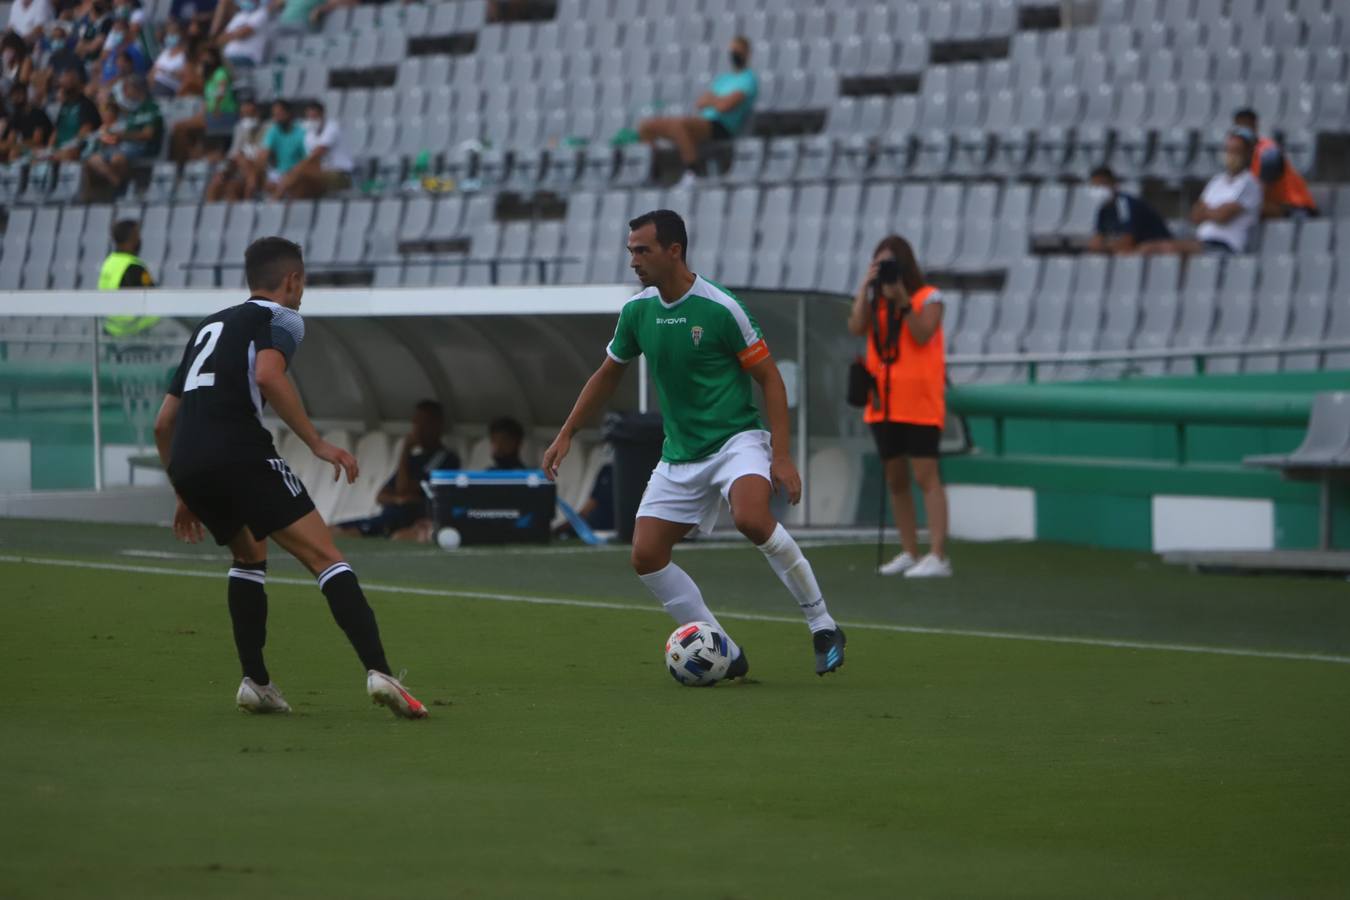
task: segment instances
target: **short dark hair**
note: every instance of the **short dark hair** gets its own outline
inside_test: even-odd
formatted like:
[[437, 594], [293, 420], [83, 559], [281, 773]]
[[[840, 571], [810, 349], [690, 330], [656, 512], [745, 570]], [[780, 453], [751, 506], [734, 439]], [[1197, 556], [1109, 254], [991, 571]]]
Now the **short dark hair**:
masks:
[[415, 411], [423, 412], [443, 418], [443, 408], [441, 403], [435, 399], [428, 398], [418, 401], [414, 407]]
[[320, 114], [325, 114], [326, 112], [325, 106], [323, 102], [314, 98], [305, 104], [305, 110], [316, 110], [320, 112]]
[[245, 275], [250, 291], [273, 290], [279, 287], [286, 276], [298, 269], [303, 270], [303, 257], [301, 249], [296, 243], [278, 236], [270, 236], [255, 240], [247, 248], [245, 254]]
[[681, 259], [688, 260], [688, 240], [686, 227], [683, 218], [677, 213], [668, 209], [658, 209], [640, 215], [628, 222], [630, 230], [636, 230], [648, 224], [654, 224], [658, 244], [666, 248], [677, 242], [681, 247]]
[[111, 235], [113, 242], [115, 246], [120, 246], [130, 241], [135, 234], [139, 229], [140, 225], [139, 221], [134, 219], [123, 219], [118, 221], [112, 226]]
[[502, 416], [494, 419], [489, 423], [488, 430], [489, 435], [496, 434], [505, 434], [514, 438], [519, 441], [524, 439], [524, 428], [519, 421], [509, 416]]
[[1090, 172], [1089, 179], [1103, 178], [1113, 183], [1117, 182], [1117, 178], [1111, 167], [1104, 165], [1099, 165]]
[[737, 34], [732, 39], [733, 42], [737, 42], [743, 44], [747, 51], [751, 51], [752, 47], [751, 42], [748, 37], [743, 34]]
[[1257, 113], [1253, 108], [1247, 107], [1243, 107], [1234, 112], [1233, 117], [1234, 121], [1250, 121], [1254, 127], [1260, 121]]

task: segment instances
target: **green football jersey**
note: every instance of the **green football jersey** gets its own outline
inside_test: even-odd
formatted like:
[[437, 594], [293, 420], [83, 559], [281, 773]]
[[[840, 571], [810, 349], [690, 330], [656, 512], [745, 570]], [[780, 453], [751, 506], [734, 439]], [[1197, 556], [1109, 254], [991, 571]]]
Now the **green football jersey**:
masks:
[[760, 328], [734, 295], [698, 276], [687, 295], [668, 305], [653, 286], [632, 297], [623, 307], [614, 336], [606, 351], [618, 363], [625, 364], [645, 353], [651, 380], [656, 389], [664, 421], [663, 460], [673, 463], [692, 462], [712, 455], [737, 433], [764, 428], [753, 400], [751, 378], [745, 370], [769, 356]]

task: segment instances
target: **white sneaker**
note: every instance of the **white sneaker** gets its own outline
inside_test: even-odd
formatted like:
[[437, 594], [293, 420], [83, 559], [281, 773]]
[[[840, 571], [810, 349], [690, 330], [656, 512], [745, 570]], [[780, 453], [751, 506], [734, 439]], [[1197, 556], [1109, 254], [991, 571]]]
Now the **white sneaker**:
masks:
[[902, 552], [894, 557], [888, 562], [882, 565], [878, 569], [878, 573], [887, 576], [903, 574], [915, 566], [916, 561], [911, 555], [906, 552]]
[[926, 555], [904, 574], [906, 578], [922, 578], [949, 577], [954, 573], [950, 560], [940, 558], [931, 553]]
[[291, 712], [291, 708], [275, 684], [259, 685], [250, 678], [244, 676], [236, 696], [236, 704], [242, 710], [253, 713]]
[[698, 185], [698, 177], [691, 171], [687, 169], [678, 182], [673, 186], [673, 190], [682, 191], [694, 190]]
[[387, 707], [397, 716], [412, 719], [426, 718], [429, 712], [424, 705], [413, 697], [402, 685], [398, 679], [374, 670], [368, 670], [367, 691], [373, 702]]

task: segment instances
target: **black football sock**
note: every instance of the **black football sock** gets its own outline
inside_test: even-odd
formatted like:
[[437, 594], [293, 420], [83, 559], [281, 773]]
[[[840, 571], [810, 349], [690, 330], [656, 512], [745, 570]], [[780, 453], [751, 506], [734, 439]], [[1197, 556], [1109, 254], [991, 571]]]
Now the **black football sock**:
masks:
[[265, 590], [266, 562], [242, 562], [235, 559], [229, 571], [228, 584], [228, 605], [233, 627], [233, 635], [243, 674], [259, 685], [270, 684], [270, 676], [264, 662], [263, 653], [266, 638], [267, 600]]
[[347, 563], [339, 561], [318, 574], [318, 583], [327, 600], [334, 619], [346, 634], [366, 669], [391, 674], [380, 638], [377, 622], [354, 573]]

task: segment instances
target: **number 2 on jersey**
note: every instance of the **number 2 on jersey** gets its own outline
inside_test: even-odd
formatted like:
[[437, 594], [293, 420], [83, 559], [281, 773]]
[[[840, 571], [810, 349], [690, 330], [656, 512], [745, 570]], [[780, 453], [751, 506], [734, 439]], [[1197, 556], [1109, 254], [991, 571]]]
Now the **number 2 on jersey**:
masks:
[[213, 386], [216, 380], [213, 372], [204, 373], [200, 371], [203, 365], [213, 352], [224, 327], [224, 322], [214, 322], [205, 326], [199, 334], [197, 344], [206, 344], [195, 358], [186, 377], [183, 390], [185, 393], [201, 387]]

